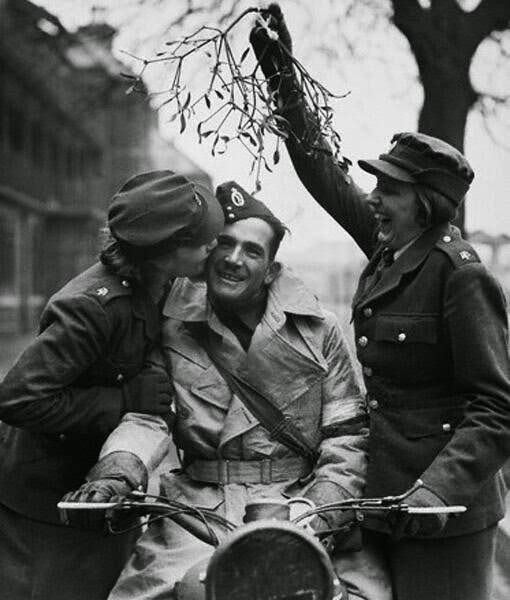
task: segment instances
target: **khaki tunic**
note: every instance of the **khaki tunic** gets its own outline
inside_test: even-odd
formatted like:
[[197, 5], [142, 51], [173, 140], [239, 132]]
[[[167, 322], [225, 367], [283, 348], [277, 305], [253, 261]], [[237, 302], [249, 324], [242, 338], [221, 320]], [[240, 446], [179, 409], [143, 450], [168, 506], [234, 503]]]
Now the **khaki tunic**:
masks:
[[[366, 452], [367, 438], [365, 404], [343, 336], [333, 316], [320, 308], [316, 299], [292, 273], [285, 269], [270, 288], [265, 314], [253, 335], [249, 351], [245, 352], [231, 331], [222, 324], [206, 300], [204, 286], [184, 281], [175, 285], [166, 305], [163, 344], [165, 355], [170, 359], [176, 394], [176, 417], [173, 436], [186, 464], [199, 460], [283, 460], [297, 458], [291, 450], [273, 439], [230, 390], [196, 337], [196, 323], [207, 325], [216, 335], [211, 338], [219, 344], [216, 350], [224, 361], [278, 403], [282, 411], [291, 417], [312, 446], [321, 452], [308, 484], [301, 484], [296, 477], [272, 483], [230, 483], [218, 485], [194, 481], [184, 470], [164, 474], [161, 479], [162, 492], [169, 498], [211, 509], [240, 525], [246, 503], [264, 497], [287, 497], [292, 494], [311, 497], [318, 503], [332, 502], [343, 496], [360, 496], [363, 491], [367, 460]], [[169, 591], [191, 565], [213, 551], [168, 520], [149, 527], [110, 596], [112, 600], [124, 598], [156, 598]], [[151, 442], [145, 434], [136, 443], [132, 433], [138, 416], [130, 415], [111, 437], [103, 452], [127, 448], [149, 463], [152, 448], [160, 446], [164, 428], [154, 425], [155, 433]]]

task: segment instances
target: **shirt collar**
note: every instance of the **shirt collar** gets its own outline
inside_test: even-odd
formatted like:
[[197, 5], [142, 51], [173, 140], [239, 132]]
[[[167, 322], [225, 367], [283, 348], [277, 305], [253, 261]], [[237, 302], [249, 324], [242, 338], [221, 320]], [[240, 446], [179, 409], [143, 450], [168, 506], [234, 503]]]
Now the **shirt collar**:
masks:
[[[269, 288], [268, 299], [266, 314], [270, 311], [274, 317], [275, 312], [324, 318], [322, 310], [316, 297], [294, 273], [287, 267], [282, 265], [281, 271]], [[163, 315], [172, 318], [186, 322], [191, 321], [208, 321], [214, 312], [207, 298], [207, 288], [205, 283], [192, 281], [186, 278], [177, 278], [174, 283], [163, 308]]]
[[411, 239], [410, 241], [400, 248], [394, 251], [394, 260], [397, 260], [410, 246], [414, 244], [414, 242], [422, 236], [424, 232], [422, 231], [421, 233]]

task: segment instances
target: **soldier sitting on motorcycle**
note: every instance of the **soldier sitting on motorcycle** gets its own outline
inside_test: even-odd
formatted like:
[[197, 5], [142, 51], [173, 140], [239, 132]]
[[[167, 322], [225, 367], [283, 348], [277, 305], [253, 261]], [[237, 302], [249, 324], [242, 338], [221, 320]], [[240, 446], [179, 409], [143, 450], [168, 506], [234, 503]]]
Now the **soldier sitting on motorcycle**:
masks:
[[[234, 523], [241, 523], [246, 503], [265, 498], [304, 496], [319, 505], [363, 494], [365, 480], [368, 435], [365, 403], [344, 338], [334, 316], [321, 308], [316, 298], [290, 270], [274, 259], [286, 228], [267, 207], [232, 181], [218, 187], [217, 194], [227, 223], [209, 260], [207, 284], [186, 279], [174, 282], [164, 310], [162, 345], [164, 357], [171, 370], [175, 388], [175, 412], [172, 435], [182, 459], [182, 468], [160, 475], [161, 494], [170, 499], [214, 510]], [[110, 595], [110, 600], [166, 598], [191, 565], [210, 555], [214, 550], [167, 518], [150, 523]], [[157, 449], [168, 444], [166, 424], [158, 417], [130, 414], [112, 434], [102, 450], [100, 461], [79, 491], [66, 495], [69, 501], [103, 501], [132, 491], [133, 479], [122, 478], [122, 469], [111, 469], [112, 464], [120, 465], [123, 452], [137, 455], [149, 468]], [[367, 554], [346, 549], [339, 543], [332, 561], [349, 589], [350, 598], [385, 600], [388, 590], [385, 575]], [[275, 431], [271, 435], [245, 404], [254, 390], [263, 409], [266, 398], [286, 415], [287, 430], [294, 445]], [[314, 529], [335, 528], [343, 514], [328, 513], [312, 522]]]

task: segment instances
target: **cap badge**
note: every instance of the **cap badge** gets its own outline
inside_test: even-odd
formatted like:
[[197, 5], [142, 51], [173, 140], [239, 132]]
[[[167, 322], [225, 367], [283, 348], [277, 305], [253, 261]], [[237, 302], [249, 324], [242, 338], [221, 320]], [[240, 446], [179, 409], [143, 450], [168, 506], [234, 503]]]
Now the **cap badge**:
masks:
[[462, 251], [458, 253], [460, 254], [459, 255], [462, 260], [467, 260], [471, 259], [472, 256], [470, 252], [468, 251]]
[[109, 291], [108, 288], [104, 287], [101, 287], [96, 290], [97, 295], [99, 296], [103, 296], [107, 295]]
[[237, 189], [233, 188], [231, 188], [231, 200], [234, 205], [238, 207], [242, 207], [245, 205], [245, 201], [242, 195]]

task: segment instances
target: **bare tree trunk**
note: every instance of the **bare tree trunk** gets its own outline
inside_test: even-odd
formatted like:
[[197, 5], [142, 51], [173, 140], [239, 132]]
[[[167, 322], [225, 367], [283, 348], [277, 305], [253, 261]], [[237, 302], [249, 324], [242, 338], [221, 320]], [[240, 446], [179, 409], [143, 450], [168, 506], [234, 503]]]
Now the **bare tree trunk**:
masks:
[[[464, 152], [465, 131], [468, 114], [476, 100], [476, 95], [471, 86], [468, 74], [468, 68], [457, 68], [453, 74], [451, 68], [444, 69], [436, 62], [420, 66], [420, 73], [424, 91], [424, 101], [419, 116], [418, 131], [440, 138], [449, 143], [460, 151]], [[456, 222], [464, 234], [465, 215], [464, 205], [461, 205]]]
[[[468, 15], [462, 11], [455, 0], [435, 0], [429, 9], [422, 8], [416, 0], [393, 0], [395, 24], [407, 38], [417, 63], [424, 92], [424, 102], [419, 116], [418, 131], [443, 139], [463, 153], [467, 115], [478, 97], [472, 87], [469, 75], [469, 69], [472, 58], [477, 46], [476, 37], [467, 34], [471, 26]], [[456, 224], [464, 231], [464, 209], [462, 206]]]

